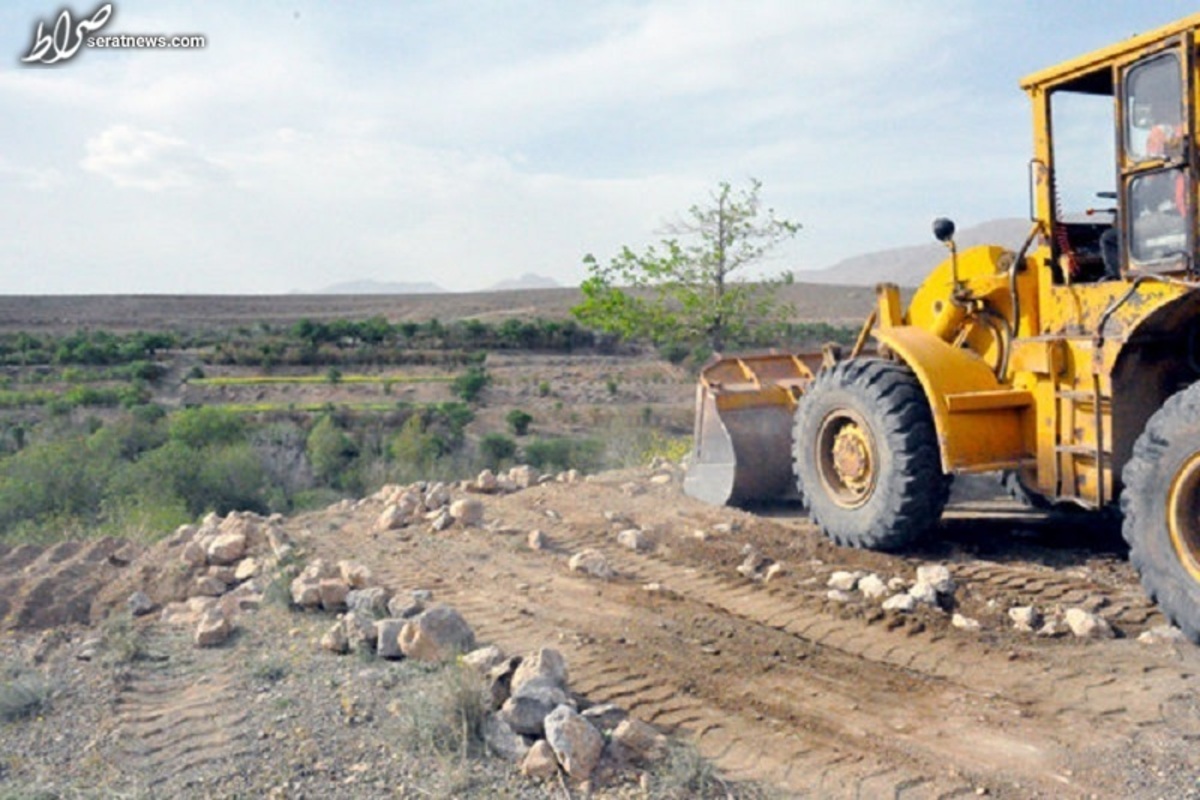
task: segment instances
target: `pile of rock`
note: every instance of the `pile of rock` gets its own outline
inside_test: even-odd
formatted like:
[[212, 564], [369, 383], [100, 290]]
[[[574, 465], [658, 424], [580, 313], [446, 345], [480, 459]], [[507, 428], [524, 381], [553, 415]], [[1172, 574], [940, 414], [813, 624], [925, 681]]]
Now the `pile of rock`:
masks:
[[1116, 634], [1109, 623], [1102, 616], [1086, 609], [1077, 607], [1064, 608], [1056, 607], [1046, 614], [1033, 606], [1017, 606], [1009, 609], [1008, 615], [1016, 630], [1044, 637], [1056, 637], [1064, 635], [1069, 632], [1078, 638], [1113, 638]]
[[319, 641], [323, 649], [339, 654], [366, 650], [388, 660], [405, 659], [426, 662], [440, 662], [452, 659], [475, 648], [475, 634], [456, 609], [443, 604], [429, 605], [433, 595], [427, 590], [416, 590], [408, 595], [391, 596], [381, 587], [349, 590], [343, 607], [347, 608]]
[[747, 544], [742, 551], [744, 558], [743, 563], [737, 567], [737, 572], [747, 579], [758, 582], [769, 583], [785, 573], [785, 568], [783, 564], [761, 554], [753, 545]]
[[[946, 611], [954, 606], [956, 585], [948, 568], [943, 565], [924, 565], [917, 568], [915, 581], [910, 584], [902, 578], [894, 577], [885, 582], [878, 574], [859, 571], [835, 571], [829, 576], [827, 597], [836, 602], [846, 603], [854, 601], [857, 593], [867, 600], [881, 601], [882, 610], [903, 613], [913, 613], [919, 606]], [[970, 629], [978, 627], [979, 623], [957, 614], [958, 620], [957, 627]]]
[[[164, 622], [181, 625], [195, 625], [194, 643], [203, 647], [219, 645], [229, 638], [238, 614], [258, 608], [262, 601], [263, 577], [294, 550], [281, 526], [282, 516], [276, 515], [266, 518], [251, 512], [233, 512], [223, 518], [210, 513], [199, 526], [187, 525], [179, 527], [168, 541], [168, 546], [180, 548], [179, 562], [190, 578], [186, 599], [165, 604], [161, 612]], [[128, 598], [129, 609], [136, 615], [148, 613], [156, 607], [151, 599], [139, 592]]]
[[626, 711], [612, 704], [590, 706], [569, 692], [567, 663], [559, 651], [547, 647], [523, 656], [508, 657], [494, 645], [467, 654], [462, 661], [483, 675], [491, 709], [483, 727], [485, 742], [495, 754], [519, 764], [524, 775], [543, 779], [557, 776], [560, 770], [577, 782], [588, 781], [603, 762], [615, 768], [652, 761], [666, 753], [667, 738], [649, 725], [629, 716]]

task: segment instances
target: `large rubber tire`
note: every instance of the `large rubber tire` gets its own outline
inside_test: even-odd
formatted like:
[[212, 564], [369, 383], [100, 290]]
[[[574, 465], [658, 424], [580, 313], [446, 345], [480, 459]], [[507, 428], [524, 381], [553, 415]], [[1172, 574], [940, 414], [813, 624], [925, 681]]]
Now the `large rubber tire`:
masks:
[[1143, 587], [1168, 618], [1194, 642], [1200, 643], [1200, 386], [1199, 382], [1173, 395], [1149, 419], [1143, 432], [1135, 443], [1132, 456], [1124, 468], [1121, 506], [1124, 516], [1122, 532], [1130, 547], [1130, 559], [1140, 576]]
[[898, 549], [924, 535], [937, 524], [948, 499], [951, 477], [943, 473], [934, 422], [924, 392], [912, 372], [902, 364], [871, 358], [848, 359], [818, 374], [798, 405], [793, 432], [793, 454], [796, 480], [813, 520], [833, 541], [845, 546], [885, 550]]

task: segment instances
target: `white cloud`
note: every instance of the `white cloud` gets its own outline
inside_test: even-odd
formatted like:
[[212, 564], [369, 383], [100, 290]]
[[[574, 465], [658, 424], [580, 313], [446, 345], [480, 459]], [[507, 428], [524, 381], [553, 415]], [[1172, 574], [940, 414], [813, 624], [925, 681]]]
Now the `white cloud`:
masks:
[[148, 130], [141, 130], [128, 125], [115, 125], [86, 142], [86, 156], [79, 164], [86, 170], [106, 177], [119, 187], [132, 187], [154, 192], [170, 189], [190, 188], [218, 177], [223, 172], [219, 165], [183, 139]]

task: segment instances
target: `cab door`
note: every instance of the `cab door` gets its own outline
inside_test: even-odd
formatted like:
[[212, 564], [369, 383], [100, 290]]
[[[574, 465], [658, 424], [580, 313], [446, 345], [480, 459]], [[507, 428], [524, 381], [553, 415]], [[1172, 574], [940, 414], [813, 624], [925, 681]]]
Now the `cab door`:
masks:
[[1165, 46], [1120, 69], [1120, 143], [1122, 253], [1124, 269], [1132, 273], [1182, 272], [1192, 269], [1196, 232], [1192, 134], [1194, 123], [1191, 34], [1169, 41]]

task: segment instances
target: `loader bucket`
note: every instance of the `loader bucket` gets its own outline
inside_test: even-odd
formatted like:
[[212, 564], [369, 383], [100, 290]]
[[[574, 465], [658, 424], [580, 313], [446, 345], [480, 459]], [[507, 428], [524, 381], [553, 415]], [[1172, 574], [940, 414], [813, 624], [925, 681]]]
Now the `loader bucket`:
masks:
[[802, 394], [821, 358], [820, 354], [784, 355], [730, 357], [717, 361], [702, 372], [697, 389], [694, 447], [684, 482], [684, 491], [690, 496], [715, 505], [745, 505], [784, 497], [795, 491], [791, 441], [792, 418], [797, 398]]

